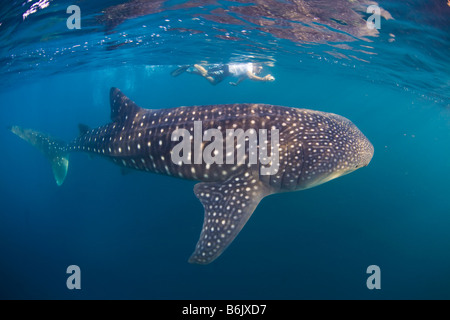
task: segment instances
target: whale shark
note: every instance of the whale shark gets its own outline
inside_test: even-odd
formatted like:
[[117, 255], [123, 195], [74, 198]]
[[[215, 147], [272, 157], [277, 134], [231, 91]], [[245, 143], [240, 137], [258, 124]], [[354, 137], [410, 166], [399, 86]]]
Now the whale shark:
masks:
[[[71, 142], [67, 143], [42, 132], [17, 126], [9, 127], [12, 132], [37, 148], [49, 159], [57, 185], [61, 187], [66, 177], [69, 164], [69, 154], [73, 152], [84, 152], [104, 157], [125, 168], [199, 181], [194, 187], [194, 192], [204, 207], [204, 220], [199, 239], [188, 262], [207, 265], [219, 257], [232, 242], [244, 226], [262, 199], [268, 195], [311, 188], [369, 165], [375, 149], [364, 134], [349, 120], [336, 114], [304, 109], [264, 104], [233, 104], [181, 107], [165, 109], [143, 109], [116, 88], [110, 88], [111, 122], [94, 129], [80, 124], [80, 135]], [[244, 132], [242, 141], [234, 137], [232, 146], [245, 151], [243, 162], [237, 159], [238, 152], [226, 162], [202, 161], [196, 153], [205, 151], [214, 144], [216, 149], [209, 148], [210, 155], [229, 155], [231, 151], [225, 144], [217, 144], [220, 135], [205, 140], [207, 129], [227, 136], [232, 129]], [[191, 136], [182, 141], [180, 131], [189, 134], [199, 130], [198, 122], [202, 125], [200, 134], [205, 133], [200, 142]], [[277, 153], [277, 157], [264, 162], [267, 158], [250, 157], [252, 153], [263, 149], [267, 155]], [[257, 147], [252, 149], [250, 139], [256, 131], [266, 130], [266, 137], [256, 136]], [[174, 153], [180, 158], [187, 161], [174, 161]], [[191, 148], [181, 150], [180, 143]], [[264, 171], [269, 166], [273, 166], [274, 170]], [[272, 141], [275, 131], [278, 139]]]

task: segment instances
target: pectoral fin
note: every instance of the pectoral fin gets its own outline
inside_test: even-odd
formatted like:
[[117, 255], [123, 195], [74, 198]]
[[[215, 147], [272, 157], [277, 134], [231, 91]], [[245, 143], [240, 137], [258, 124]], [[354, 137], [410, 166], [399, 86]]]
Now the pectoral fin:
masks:
[[255, 177], [248, 172], [242, 175], [237, 176], [222, 182], [205, 182], [195, 185], [194, 190], [196, 195], [202, 203], [205, 210], [203, 227], [195, 251], [189, 259], [189, 263], [207, 264], [216, 259], [228, 246], [234, 239], [246, 223], [261, 200], [263, 198], [271, 193], [269, 188], [256, 177]]

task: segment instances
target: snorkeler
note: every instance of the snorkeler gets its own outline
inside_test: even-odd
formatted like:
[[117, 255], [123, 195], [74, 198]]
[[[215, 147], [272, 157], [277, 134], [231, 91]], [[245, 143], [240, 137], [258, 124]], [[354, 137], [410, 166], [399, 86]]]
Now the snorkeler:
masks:
[[271, 75], [269, 74], [263, 77], [258, 76], [261, 72], [263, 68], [261, 65], [250, 63], [233, 63], [229, 64], [215, 64], [208, 67], [208, 69], [199, 64], [195, 64], [192, 66], [187, 65], [179, 67], [179, 68], [171, 72], [171, 75], [175, 77], [185, 72], [200, 75], [208, 80], [213, 86], [223, 81], [226, 77], [230, 76], [239, 78], [236, 82], [229, 82], [229, 84], [235, 86], [247, 78], [256, 81], [273, 81], [276, 79]]

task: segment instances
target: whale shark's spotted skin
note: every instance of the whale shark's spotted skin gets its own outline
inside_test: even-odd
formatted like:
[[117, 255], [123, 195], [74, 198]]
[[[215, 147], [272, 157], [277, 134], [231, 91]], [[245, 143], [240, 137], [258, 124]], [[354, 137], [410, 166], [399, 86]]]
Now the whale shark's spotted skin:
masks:
[[[107, 157], [119, 165], [128, 168], [173, 176], [179, 178], [202, 181], [193, 188], [195, 193], [205, 208], [204, 224], [196, 248], [189, 261], [193, 263], [208, 264], [219, 256], [233, 240], [245, 224], [262, 198], [270, 194], [309, 188], [355, 170], [370, 163], [373, 153], [373, 147], [364, 135], [348, 120], [338, 115], [316, 111], [261, 104], [240, 104], [182, 107], [169, 109], [153, 110], [140, 108], [117, 89], [112, 87], [110, 94], [112, 123], [92, 130], [85, 128], [78, 138], [67, 145], [44, 134], [15, 126], [11, 130], [40, 149], [50, 159], [57, 184], [61, 186], [67, 172], [68, 164], [68, 153], [78, 151], [92, 153]], [[261, 175], [261, 164], [223, 164], [178, 164], [173, 162], [171, 152], [178, 141], [172, 141], [172, 133], [179, 128], [194, 133], [194, 121], [202, 121], [203, 130], [215, 128], [223, 132], [227, 129], [279, 130], [279, 168], [274, 175]], [[234, 146], [246, 149], [244, 154], [248, 156], [248, 144]], [[207, 142], [202, 145], [202, 150], [207, 146]]]

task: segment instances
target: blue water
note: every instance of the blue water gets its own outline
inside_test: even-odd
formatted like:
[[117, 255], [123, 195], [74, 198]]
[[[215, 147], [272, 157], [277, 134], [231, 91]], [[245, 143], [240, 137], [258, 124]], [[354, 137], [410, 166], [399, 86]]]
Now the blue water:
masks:
[[[105, 21], [101, 12], [123, 1], [48, 1], [1, 3], [0, 26], [0, 107], [0, 173], [0, 299], [416, 299], [450, 299], [450, 93], [450, 8], [445, 1], [381, 1], [379, 5], [389, 11], [394, 19], [382, 19], [379, 34], [367, 36], [340, 20], [325, 20], [325, 16], [347, 1], [304, 1], [321, 12], [317, 24], [282, 13], [294, 1], [154, 1], [160, 9], [130, 15], [120, 25]], [[78, 134], [79, 122], [94, 127], [109, 123], [109, 89], [116, 86], [142, 107], [155, 109], [194, 105], [252, 102], [315, 109], [339, 114], [351, 119], [373, 144], [376, 152], [369, 166], [320, 186], [304, 191], [273, 195], [264, 199], [235, 241], [213, 264], [202, 266], [186, 263], [197, 242], [203, 219], [203, 208], [192, 191], [195, 182], [138, 172], [124, 176], [112, 162], [78, 153], [71, 155], [69, 173], [63, 186], [56, 187], [48, 161], [35, 149], [6, 130], [10, 124], [33, 128], [71, 142]], [[264, 63], [264, 74], [271, 73], [277, 79], [269, 84], [246, 80], [236, 87], [224, 82], [214, 87], [199, 76], [184, 74], [173, 79], [169, 74], [178, 64], [225, 63], [231, 61], [250, 61]], [[65, 9], [72, 3], [81, 6], [82, 29], [67, 30]], [[68, 265], [78, 265], [81, 270], [81, 290], [68, 290], [66, 284]], [[366, 268], [376, 264], [381, 270], [381, 290], [368, 290]], [[303, 38], [294, 30], [298, 24], [317, 32]], [[133, 8], [146, 8], [149, 4], [142, 0], [131, 2]], [[42, 4], [34, 13], [22, 17], [36, 3]], [[261, 11], [264, 2], [273, 12]], [[370, 16], [359, 11], [362, 20]]]

